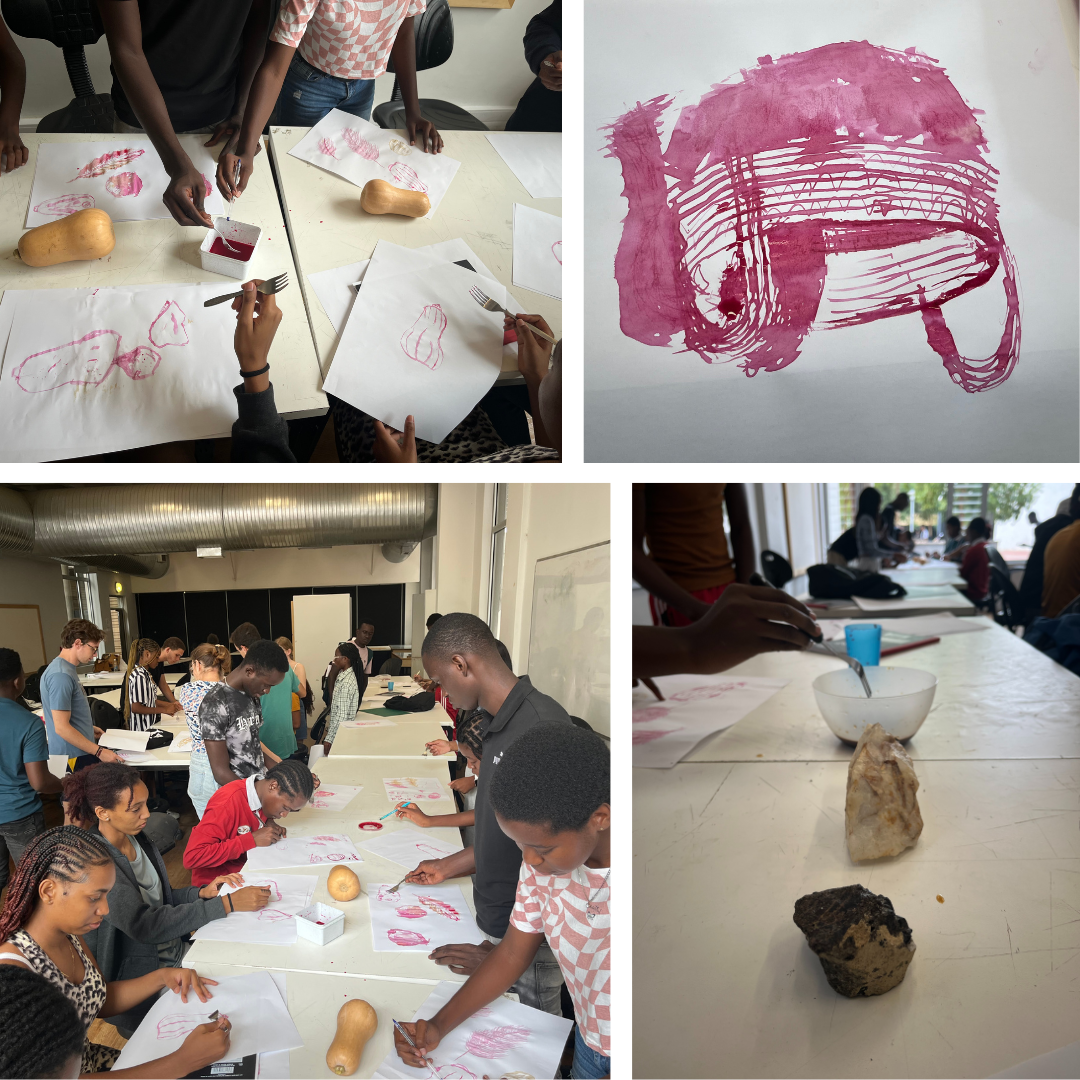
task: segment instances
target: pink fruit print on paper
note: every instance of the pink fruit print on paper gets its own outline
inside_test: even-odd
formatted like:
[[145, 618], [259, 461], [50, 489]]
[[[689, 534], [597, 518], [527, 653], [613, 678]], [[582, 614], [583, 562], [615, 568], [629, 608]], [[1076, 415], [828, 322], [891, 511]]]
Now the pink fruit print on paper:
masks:
[[211, 195], [213, 190], [213, 185], [209, 177], [205, 174], [201, 174], [204, 183], [205, 195], [208, 199]]
[[423, 907], [406, 905], [396, 908], [396, 914], [402, 918], [415, 919], [426, 917], [427, 912]]
[[170, 1014], [163, 1017], [158, 1021], [156, 1029], [156, 1036], [158, 1040], [171, 1040], [179, 1038], [185, 1038], [197, 1027], [207, 1022], [209, 1018], [209, 1012], [200, 1014]]
[[325, 857], [330, 861], [345, 861], [349, 859], [348, 855], [344, 853], [330, 853]]
[[89, 194], [69, 194], [43, 202], [33, 207], [33, 212], [44, 216], [63, 217], [84, 209], [96, 206], [94, 197]]
[[143, 187], [143, 182], [137, 173], [131, 172], [122, 172], [108, 178], [105, 185], [108, 192], [115, 197], [138, 196]]
[[338, 157], [335, 146], [331, 140], [324, 138], [319, 141], [318, 146], [319, 152], [324, 155], [332, 158], [338, 161]]
[[718, 685], [697, 687], [672, 694], [670, 700], [684, 702], [688, 702], [713, 699], [724, 696], [734, 690], [745, 688], [747, 684], [743, 682], [729, 682]]
[[632, 745], [638, 745], [647, 743], [664, 737], [682, 729], [678, 728], [671, 731], [654, 731], [638, 730], [632, 732]]
[[345, 128], [342, 133], [345, 142], [356, 154], [370, 161], [377, 161], [379, 157], [379, 150], [371, 143], [362, 137], [361, 133], [355, 129]]
[[439, 303], [425, 306], [409, 330], [402, 335], [400, 342], [401, 347], [407, 356], [433, 370], [437, 368], [443, 357], [441, 341], [447, 326], [447, 319]]
[[94, 159], [78, 171], [69, 183], [77, 179], [84, 179], [102, 176], [108, 171], [112, 171], [123, 167], [145, 154], [145, 149], [127, 148], [108, 152]]
[[530, 1029], [514, 1025], [505, 1025], [496, 1028], [472, 1032], [466, 1042], [466, 1052], [483, 1059], [496, 1059], [512, 1052], [529, 1039], [532, 1033]]
[[392, 928], [387, 933], [389, 939], [395, 944], [402, 947], [408, 947], [425, 946], [430, 944], [429, 939], [414, 931], [396, 928]]
[[632, 723], [636, 724], [648, 722], [666, 717], [670, 713], [670, 709], [662, 706], [653, 706], [632, 711]]
[[436, 898], [428, 896], [418, 896], [418, 902], [423, 905], [434, 913], [441, 915], [455, 921], [460, 921], [460, 916], [457, 910], [450, 905]]
[[99, 386], [111, 372], [122, 339], [120, 334], [111, 330], [97, 330], [69, 343], [30, 355], [14, 370], [14, 378], [22, 390], [28, 393], [39, 393], [66, 385]]
[[554, 256], [561, 267], [562, 263], [562, 241], [560, 240], [554, 243], [551, 249]]
[[154, 374], [161, 362], [161, 355], [154, 350], [146, 346], [139, 346], [128, 352], [117, 356], [115, 362], [129, 377], [135, 380], [145, 379]]
[[476, 1080], [477, 1074], [471, 1071], [462, 1065], [455, 1063], [450, 1065], [440, 1066], [432, 1066], [434, 1076], [439, 1080]]
[[414, 169], [404, 163], [396, 162], [389, 167], [388, 171], [391, 177], [400, 184], [409, 189], [427, 193], [428, 188], [420, 179]]
[[168, 301], [162, 308], [153, 322], [149, 330], [149, 337], [152, 344], [158, 347], [164, 347], [170, 345], [182, 346], [190, 343], [186, 327], [186, 315], [180, 307], [173, 301]]

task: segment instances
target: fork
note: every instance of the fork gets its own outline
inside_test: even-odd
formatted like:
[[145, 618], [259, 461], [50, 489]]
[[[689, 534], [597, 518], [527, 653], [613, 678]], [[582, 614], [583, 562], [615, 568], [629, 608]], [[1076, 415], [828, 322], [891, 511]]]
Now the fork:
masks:
[[830, 653], [840, 659], [844, 660], [854, 671], [861, 681], [867, 699], [872, 696], [871, 688], [861, 662], [845, 653], [835, 650], [827, 640], [822, 635], [816, 638], [812, 638], [817, 644], [821, 644]]
[[[287, 272], [265, 281], [257, 287], [257, 292], [265, 295], [278, 293], [284, 290], [289, 284]], [[242, 290], [212, 298], [204, 302], [204, 307], [214, 306], [234, 299], [244, 295]]]
[[398, 893], [401, 884], [405, 883], [405, 882], [409, 875], [408, 874], [400, 880], [397, 884], [387, 891], [389, 893]]
[[[474, 286], [469, 289], [470, 297], [483, 308], [490, 311], [500, 311], [515, 319], [514, 314], [484, 293], [478, 287]], [[529, 329], [536, 335], [551, 343], [556, 345], [556, 340], [530, 323], [525, 322]]]

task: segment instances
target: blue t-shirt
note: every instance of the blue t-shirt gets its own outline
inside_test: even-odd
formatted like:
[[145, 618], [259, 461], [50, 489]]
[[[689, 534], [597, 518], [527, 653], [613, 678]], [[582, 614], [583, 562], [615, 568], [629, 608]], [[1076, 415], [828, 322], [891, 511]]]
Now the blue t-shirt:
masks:
[[26, 775], [25, 762], [48, 761], [48, 749], [44, 724], [39, 717], [11, 699], [0, 697], [0, 823], [16, 822], [43, 808], [40, 796], [32, 787]]
[[48, 749], [51, 754], [63, 754], [69, 757], [78, 757], [88, 752], [74, 746], [56, 734], [51, 710], [67, 711], [71, 714], [70, 721], [75, 730], [91, 741], [95, 742], [91, 712], [86, 694], [78, 680], [76, 667], [58, 655], [48, 666], [40, 680], [41, 703], [48, 735]]

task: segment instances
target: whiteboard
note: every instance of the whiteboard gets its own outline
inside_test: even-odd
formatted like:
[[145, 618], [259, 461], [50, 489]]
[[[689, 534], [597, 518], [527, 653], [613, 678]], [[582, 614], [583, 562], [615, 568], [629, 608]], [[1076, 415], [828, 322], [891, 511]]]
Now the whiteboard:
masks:
[[610, 542], [604, 543], [537, 560], [534, 573], [532, 615], [528, 674], [533, 685], [562, 704], [570, 714], [586, 720], [595, 731], [610, 737]]
[[39, 605], [0, 605], [0, 642], [5, 647], [13, 649], [19, 653], [23, 668], [27, 673], [34, 673], [46, 660]]
[[322, 696], [322, 675], [327, 665], [333, 658], [338, 644], [350, 638], [351, 596], [346, 593], [319, 595], [294, 595], [292, 603], [292, 637], [295, 659], [304, 665], [313, 694], [314, 711], [311, 723], [326, 705]]

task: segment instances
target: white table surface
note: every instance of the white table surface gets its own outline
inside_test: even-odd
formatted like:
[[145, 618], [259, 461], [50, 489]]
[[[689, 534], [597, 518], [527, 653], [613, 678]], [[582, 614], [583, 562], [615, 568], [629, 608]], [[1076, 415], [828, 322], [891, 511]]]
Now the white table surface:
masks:
[[[158, 282], [220, 282], [223, 292], [234, 291], [240, 284], [234, 279], [201, 269], [199, 250], [207, 231], [199, 226], [180, 226], [170, 219], [114, 223], [116, 247], [104, 260], [73, 262], [50, 267], [30, 267], [8, 254], [0, 271], [0, 290], [117, 286]], [[269, 355], [272, 366], [276, 405], [283, 415], [294, 417], [322, 414], [326, 409], [318, 364], [301, 290], [292, 285], [277, 296], [283, 318]], [[265, 233], [250, 267], [253, 277], [267, 278], [287, 269], [294, 284], [300, 277], [293, 263], [277, 191], [264, 153], [244, 195], [233, 205], [231, 217], [260, 226]], [[43, 142], [123, 141], [123, 136], [74, 134], [22, 134], [30, 153], [27, 165], [4, 176], [0, 188], [0, 252], [13, 252], [21, 238], [36, 164], [37, 147]], [[215, 362], [235, 364], [233, 356], [215, 358]]]
[[[411, 219], [396, 215], [367, 215], [359, 206], [361, 188], [334, 174], [288, 154], [310, 129], [273, 127], [270, 138], [301, 276], [369, 259], [380, 238], [411, 249], [457, 238], [463, 239], [494, 275], [519, 301], [525, 311], [542, 315], [552, 328], [555, 338], [561, 337], [561, 301], [513, 285], [513, 203], [521, 203], [561, 217], [561, 199], [533, 199], [480, 131], [443, 131], [444, 153], [462, 163], [432, 219]], [[301, 277], [324, 378], [328, 371], [337, 334], [306, 277]], [[516, 361], [504, 359], [503, 374], [517, 378]]]
[[[453, 723], [441, 702], [436, 702], [432, 709], [424, 712], [410, 713], [406, 712], [396, 715], [385, 717], [397, 724], [434, 724], [451, 727]], [[386, 707], [387, 697], [365, 696], [360, 706], [360, 713]]]
[[[425, 753], [427, 742], [447, 738], [443, 728], [433, 720], [425, 724], [408, 724], [391, 727], [354, 728], [340, 727], [331, 750], [331, 758], [345, 756], [430, 760], [432, 755]], [[452, 753], [435, 760], [451, 760], [456, 756]]]
[[944, 562], [940, 560], [934, 560], [922, 565], [910, 562], [905, 563], [900, 566], [881, 571], [886, 576], [906, 587], [915, 586], [949, 584], [963, 587], [965, 583], [960, 573], [958, 564], [954, 562]]
[[[79, 674], [78, 678], [83, 687], [122, 687], [126, 676], [126, 670], [121, 671]], [[183, 672], [166, 673], [166, 683], [170, 686], [175, 686], [183, 676]]]
[[[923, 726], [905, 746], [913, 759], [1080, 758], [1080, 679], [997, 624], [984, 620], [989, 628], [976, 632], [946, 635], [936, 644], [898, 655], [890, 666], [916, 668], [934, 673], [939, 680], [932, 709]], [[830, 732], [818, 710], [810, 683], [819, 675], [842, 666], [842, 661], [818, 653], [764, 653], [724, 673], [790, 679], [788, 685], [736, 724], [699, 744], [685, 761], [849, 761], [852, 751]], [[640, 686], [633, 695], [635, 705], [656, 700]]]
[[[671, 770], [634, 770], [634, 1064], [638, 1076], [729, 1077], [984, 1077], [1076, 1039], [1080, 941], [1080, 837], [1075, 823], [1080, 761], [917, 761], [924, 831], [916, 846], [897, 857], [853, 865], [844, 844], [845, 762], [682, 764]], [[792, 918], [795, 901], [809, 892], [855, 883], [887, 896], [910, 925], [917, 949], [903, 984], [879, 997], [850, 1000], [835, 993]]]
[[806, 594], [798, 598], [804, 602], [827, 607], [827, 611], [815, 607], [811, 609], [816, 616], [826, 618], [849, 618], [898, 617], [937, 614], [948, 612], [958, 616], [975, 614], [975, 606], [957, 589], [947, 584], [919, 585], [900, 580], [909, 593], [904, 599], [912, 602], [906, 607], [895, 607], [889, 602], [865, 610], [852, 600], [818, 600]]
[[[407, 776], [434, 779], [440, 782], [445, 799], [425, 801], [421, 808], [429, 816], [453, 814], [458, 812], [449, 784], [450, 778], [445, 761], [431, 760], [404, 764], [380, 759], [348, 758], [331, 757], [318, 760], [313, 765], [313, 771], [328, 788], [335, 784], [359, 786], [363, 788], [342, 812], [306, 808], [299, 817], [290, 816], [293, 823], [317, 819], [320, 831], [356, 832], [359, 821], [378, 821], [395, 807], [387, 795], [383, 782], [384, 778]], [[453, 844], [455, 840], [449, 829], [436, 829], [431, 833]], [[376, 833], [360, 833], [360, 839], [371, 839]], [[342, 827], [330, 830], [331, 823]], [[383, 822], [384, 831], [391, 818]], [[459, 842], [456, 829], [450, 827]]]

